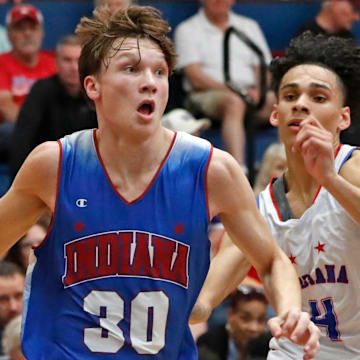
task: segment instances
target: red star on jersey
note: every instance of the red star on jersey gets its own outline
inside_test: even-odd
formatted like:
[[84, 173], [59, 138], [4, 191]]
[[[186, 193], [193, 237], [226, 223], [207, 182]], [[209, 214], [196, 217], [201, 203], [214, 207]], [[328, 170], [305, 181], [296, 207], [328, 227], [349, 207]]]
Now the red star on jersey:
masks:
[[174, 227], [176, 235], [177, 234], [182, 234], [184, 229], [184, 226], [180, 223]]
[[84, 224], [80, 221], [78, 221], [75, 225], [76, 232], [77, 231], [79, 232], [82, 231], [85, 225], [86, 224]]
[[291, 253], [289, 257], [289, 258], [291, 262], [291, 263], [296, 264], [296, 256], [293, 256]]
[[318, 250], [318, 253], [323, 252], [325, 252], [324, 248], [325, 244], [321, 244], [319, 241], [318, 244], [315, 248], [314, 246], [314, 249]]

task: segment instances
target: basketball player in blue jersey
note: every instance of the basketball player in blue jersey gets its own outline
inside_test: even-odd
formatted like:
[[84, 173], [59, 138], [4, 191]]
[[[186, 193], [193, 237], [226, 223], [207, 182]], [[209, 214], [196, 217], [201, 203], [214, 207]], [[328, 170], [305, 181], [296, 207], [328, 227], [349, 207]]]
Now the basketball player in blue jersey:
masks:
[[[350, 126], [351, 112], [359, 115], [360, 81], [360, 48], [350, 41], [338, 38], [328, 38], [322, 35], [315, 36], [307, 32], [291, 42], [285, 56], [274, 60], [271, 66], [274, 88], [279, 99], [270, 117], [271, 123], [278, 128], [280, 139], [285, 143], [288, 169], [283, 176], [271, 182], [258, 198], [259, 208], [266, 219], [273, 235], [296, 269], [302, 290], [302, 310], [308, 312], [321, 331], [319, 353], [315, 357], [319, 360], [360, 359], [360, 315], [359, 298], [360, 264], [359, 260], [360, 208], [360, 152], [357, 147], [340, 144], [340, 132]], [[221, 274], [210, 271], [196, 305], [198, 319], [206, 317], [212, 307], [221, 301], [222, 291], [226, 291], [223, 279], [236, 272], [232, 279], [234, 285], [241, 281], [249, 268], [247, 261], [232, 245], [227, 237], [212, 268], [223, 269]], [[301, 348], [283, 338], [270, 341], [269, 360], [296, 360], [302, 358], [303, 352]]]
[[226, 153], [212, 148], [208, 142], [184, 133], [175, 133], [162, 127], [161, 120], [168, 98], [168, 77], [174, 67], [175, 57], [171, 41], [166, 37], [169, 27], [154, 8], [134, 6], [112, 14], [108, 9], [96, 9], [93, 18], [83, 18], [76, 31], [83, 44], [79, 65], [80, 78], [87, 95], [96, 108], [99, 128], [75, 133], [58, 141], [42, 144], [29, 155], [9, 191], [0, 201], [0, 256], [45, 212], [51, 211], [53, 216], [48, 235], [34, 252], [36, 260], [28, 269], [25, 293], [22, 345], [25, 357], [31, 360], [49, 359], [53, 360], [128, 359], [193, 360], [197, 358], [196, 348], [188, 326], [189, 316], [208, 271], [209, 257], [208, 224], [213, 216], [220, 214], [227, 229], [261, 275], [268, 295], [279, 315], [272, 329], [275, 336], [297, 337], [296, 343], [304, 345], [309, 357], [313, 357], [318, 348], [318, 331], [306, 313], [300, 311], [300, 288], [293, 267], [274, 241], [266, 224], [258, 211], [248, 183], [236, 161]]

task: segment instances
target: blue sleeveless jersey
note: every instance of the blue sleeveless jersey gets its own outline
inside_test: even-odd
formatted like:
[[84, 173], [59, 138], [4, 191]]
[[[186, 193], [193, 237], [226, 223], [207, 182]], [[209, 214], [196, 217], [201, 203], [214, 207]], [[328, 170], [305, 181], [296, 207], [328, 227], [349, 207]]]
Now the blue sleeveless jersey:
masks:
[[197, 359], [197, 351], [188, 326], [188, 318], [206, 276], [209, 264], [208, 215], [206, 188], [206, 173], [212, 150], [211, 145], [207, 141], [182, 133], [177, 133], [167, 155], [154, 178], [142, 196], [129, 203], [114, 189], [103, 165], [97, 149], [95, 130], [84, 130], [60, 139], [61, 154], [56, 207], [50, 232], [44, 242], [35, 250], [36, 262], [28, 271], [25, 292], [22, 345], [25, 357], [30, 360], [134, 359], [185, 360]]

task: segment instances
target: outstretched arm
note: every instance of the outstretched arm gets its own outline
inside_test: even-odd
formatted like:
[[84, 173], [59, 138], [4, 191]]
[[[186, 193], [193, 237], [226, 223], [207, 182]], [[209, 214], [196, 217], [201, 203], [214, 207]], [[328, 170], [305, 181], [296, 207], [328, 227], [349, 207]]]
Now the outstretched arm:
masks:
[[223, 223], [231, 239], [241, 250], [248, 259], [255, 267], [264, 284], [264, 288], [268, 298], [278, 315], [270, 324], [270, 329], [275, 337], [285, 336], [294, 342], [305, 346], [306, 357], [311, 358], [315, 355], [318, 349], [318, 329], [310, 322], [308, 313], [301, 312], [301, 298], [299, 282], [294, 268], [287, 257], [276, 244], [264, 219], [257, 208], [255, 198], [248, 182], [235, 160], [228, 154], [219, 150], [215, 150], [209, 167], [208, 180], [209, 206], [211, 217], [219, 213]]
[[209, 271], [201, 291], [191, 314], [190, 323], [195, 323], [207, 321], [213, 309], [217, 306], [235, 289], [248, 273], [251, 266], [244, 254], [240, 250], [230, 239], [226, 233], [222, 239], [219, 251], [211, 261]]
[[59, 146], [56, 142], [49, 142], [38, 146], [29, 156], [25, 161], [8, 192], [0, 199], [0, 257], [4, 256], [8, 250], [37, 220], [41, 215], [48, 211], [53, 211], [56, 197], [56, 185], [60, 151]]

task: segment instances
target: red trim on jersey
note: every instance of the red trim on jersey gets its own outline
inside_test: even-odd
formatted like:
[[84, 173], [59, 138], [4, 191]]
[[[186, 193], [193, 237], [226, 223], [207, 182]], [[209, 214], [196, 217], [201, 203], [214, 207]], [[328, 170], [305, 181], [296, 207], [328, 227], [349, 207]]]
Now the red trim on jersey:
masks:
[[342, 144], [339, 144], [335, 153], [334, 159], [335, 158], [336, 158], [342, 146]]
[[43, 240], [36, 246], [32, 246], [33, 251], [34, 250], [40, 248], [45, 242], [48, 238], [51, 231], [54, 225], [56, 212], [58, 201], [59, 190], [60, 186], [60, 182], [62, 166], [63, 151], [61, 142], [62, 141], [58, 140], [56, 142], [58, 143], [60, 152], [59, 154], [59, 158], [57, 176], [56, 192], [55, 205], [53, 213], [51, 219], [51, 221], [48, 227], [47, 232]]
[[270, 183], [270, 187], [269, 187], [271, 198], [273, 202], [273, 204], [276, 210], [280, 221], [283, 221], [280, 211], [277, 205], [273, 191], [273, 183], [275, 179], [276, 181], [276, 178], [273, 178]]
[[142, 194], [141, 194], [135, 199], [131, 201], [130, 202], [125, 199], [116, 188], [112, 182], [110, 177], [104, 165], [101, 155], [99, 151], [97, 138], [96, 135], [96, 130], [98, 129], [94, 129], [93, 132], [93, 137], [97, 154], [98, 158], [106, 176], [111, 186], [115, 192], [127, 205], [131, 205], [136, 202], [143, 198], [148, 191], [149, 190], [156, 179], [163, 166], [169, 155], [172, 149], [176, 139], [177, 133], [175, 132], [171, 143], [167, 152], [158, 169], [149, 184], [146, 188]]
[[[316, 200], [319, 194], [322, 187], [321, 184], [318, 189], [312, 202], [313, 205]], [[339, 144], [335, 153], [334, 159], [335, 158], [336, 158], [342, 146], [342, 144]]]
[[315, 201], [317, 199], [318, 195], [319, 194], [322, 187], [321, 184], [318, 189], [312, 202], [313, 205]]
[[208, 170], [210, 162], [212, 158], [213, 152], [213, 145], [211, 145], [210, 153], [209, 156], [208, 161], [206, 166], [205, 175], [205, 192], [206, 204], [208, 216], [208, 220], [209, 222], [211, 221], [210, 214], [209, 204], [208, 193], [208, 180], [207, 182], [208, 176]]
[[252, 266], [249, 271], [247, 275], [247, 276], [256, 281], [260, 284], [262, 284], [262, 282], [254, 266]]

